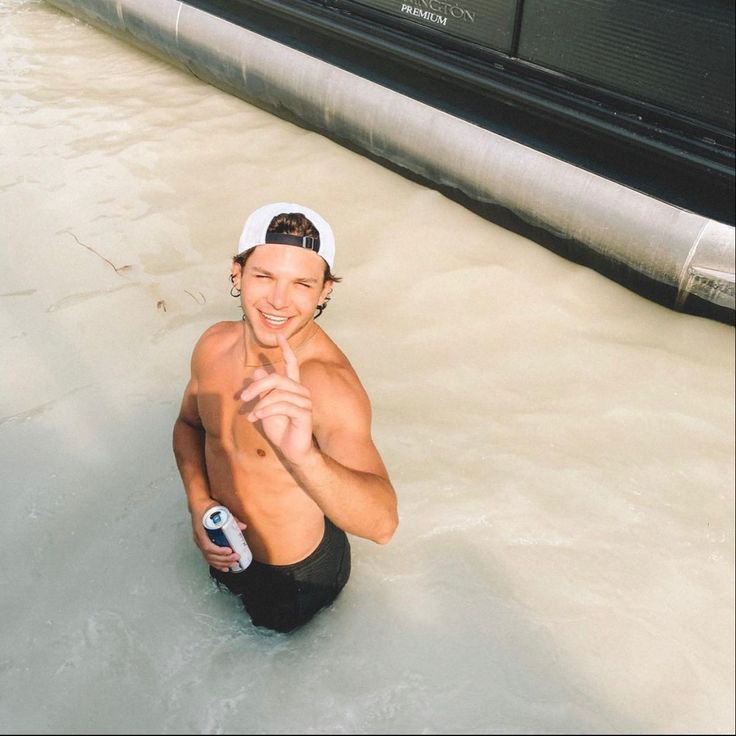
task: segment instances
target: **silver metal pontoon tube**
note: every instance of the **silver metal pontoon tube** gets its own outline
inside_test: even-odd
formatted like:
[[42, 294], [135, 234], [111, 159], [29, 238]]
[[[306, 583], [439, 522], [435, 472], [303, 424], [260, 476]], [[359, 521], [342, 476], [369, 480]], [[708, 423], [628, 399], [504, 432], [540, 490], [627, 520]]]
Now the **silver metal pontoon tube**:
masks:
[[275, 114], [302, 121], [306, 126], [346, 141], [367, 152], [405, 168], [430, 181], [459, 190], [473, 200], [505, 207], [526, 221], [558, 236], [579, 242], [612, 261], [622, 263], [657, 282], [673, 287], [674, 307], [682, 309], [690, 293], [725, 309], [736, 310], [734, 282], [734, 228], [673, 206], [512, 141], [177, 0], [47, 0], [55, 6], [114, 33]]

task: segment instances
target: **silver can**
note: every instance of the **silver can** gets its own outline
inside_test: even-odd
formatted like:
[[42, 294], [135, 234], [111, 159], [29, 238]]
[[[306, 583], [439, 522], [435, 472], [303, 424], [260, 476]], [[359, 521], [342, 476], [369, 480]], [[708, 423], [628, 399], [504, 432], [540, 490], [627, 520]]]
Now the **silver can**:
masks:
[[242, 532], [230, 511], [222, 505], [218, 505], [207, 510], [202, 517], [203, 525], [210, 540], [215, 544], [221, 547], [228, 547], [241, 556], [230, 568], [230, 572], [242, 572], [252, 563], [252, 554]]

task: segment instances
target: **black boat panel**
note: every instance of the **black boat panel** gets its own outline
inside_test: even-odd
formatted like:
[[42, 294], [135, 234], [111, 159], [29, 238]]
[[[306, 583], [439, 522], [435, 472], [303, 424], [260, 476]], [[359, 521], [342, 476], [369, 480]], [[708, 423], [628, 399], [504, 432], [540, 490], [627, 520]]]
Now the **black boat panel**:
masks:
[[[535, 149], [682, 208], [734, 225], [734, 126], [713, 124], [712, 119], [728, 117], [733, 108], [733, 19], [733, 3], [721, 0], [687, 3], [694, 20], [686, 23], [683, 0], [584, 0], [538, 0], [545, 23], [534, 13], [536, 0], [463, 0], [454, 5], [436, 0], [278, 0], [185, 0], [186, 3]], [[645, 99], [637, 95], [647, 73], [651, 81], [655, 65], [646, 60], [659, 54], [651, 25], [659, 16], [650, 16], [647, 31], [638, 28], [645, 20], [644, 5], [671, 16], [673, 7], [680, 8], [678, 24], [687, 28], [710, 25], [714, 36], [695, 58], [698, 34], [666, 37], [668, 59], [681, 56], [680, 68], [673, 63], [666, 93], [670, 99], [690, 97], [676, 111], [649, 100], [665, 98], [658, 82]], [[446, 28], [401, 11], [402, 5], [423, 10], [457, 7], [474, 13], [475, 25], [482, 14], [493, 12], [502, 36], [462, 38], [460, 21]], [[600, 42], [587, 50], [573, 49], [583, 28], [569, 21], [575, 8], [586, 18], [596, 18]], [[617, 72], [617, 55], [624, 53], [606, 35], [629, 36], [635, 50], [627, 55], [641, 59], [642, 72]], [[698, 117], [688, 111], [699, 107], [696, 95], [707, 88], [697, 80], [707, 78], [719, 94], [706, 94], [710, 107]], [[536, 59], [548, 58], [566, 71], [519, 57], [520, 48]], [[491, 47], [503, 45], [514, 17], [510, 54]], [[602, 22], [615, 5], [617, 25], [615, 30]]]
[[448, 36], [499, 51], [511, 53], [515, 47], [514, 30], [519, 3], [515, 0], [462, 0], [462, 2], [447, 2], [443, 0], [408, 0], [401, 2], [397, 0], [360, 0], [356, 4], [384, 12], [394, 18], [415, 23], [431, 32], [437, 33], [439, 37]]
[[521, 58], [635, 99], [655, 104], [703, 123], [729, 130], [734, 126], [734, 4], [709, 0], [698, 2], [675, 0], [660, 2], [593, 0], [568, 0], [564, 3], [545, 0], [525, 0], [518, 53]]

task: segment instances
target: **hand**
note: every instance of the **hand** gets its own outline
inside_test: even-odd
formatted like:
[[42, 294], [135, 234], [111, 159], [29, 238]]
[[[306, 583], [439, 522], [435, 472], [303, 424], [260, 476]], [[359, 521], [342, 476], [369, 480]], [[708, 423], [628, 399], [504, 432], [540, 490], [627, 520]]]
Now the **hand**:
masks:
[[249, 401], [259, 396], [261, 397], [246, 418], [253, 423], [260, 421], [266, 438], [290, 462], [297, 464], [306, 458], [313, 448], [313, 424], [311, 395], [309, 389], [300, 383], [299, 365], [296, 356], [283, 335], [277, 333], [277, 340], [282, 351], [286, 374], [270, 373], [261, 368], [255, 370], [253, 375], [254, 381], [240, 394], [243, 401]]
[[[199, 548], [207, 564], [223, 572], [229, 572], [230, 567], [239, 559], [240, 555], [228, 547], [221, 547], [215, 544], [209, 539], [202, 523], [202, 517], [207, 508], [203, 508], [201, 512], [192, 515], [193, 536], [195, 543]], [[246, 528], [246, 524], [232, 516], [242, 531]]]

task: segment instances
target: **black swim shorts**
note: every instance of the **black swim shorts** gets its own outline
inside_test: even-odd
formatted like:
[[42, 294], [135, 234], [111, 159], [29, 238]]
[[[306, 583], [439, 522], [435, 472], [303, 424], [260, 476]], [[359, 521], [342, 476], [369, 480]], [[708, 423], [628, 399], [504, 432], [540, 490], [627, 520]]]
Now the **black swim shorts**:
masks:
[[322, 540], [316, 549], [304, 560], [290, 565], [271, 565], [253, 560], [246, 570], [239, 573], [224, 573], [210, 566], [210, 576], [240, 597], [254, 625], [266, 627], [281, 632], [288, 632], [306, 623], [322, 608], [332, 603], [348, 580], [351, 568], [350, 546], [346, 534], [325, 517], [325, 532]]

